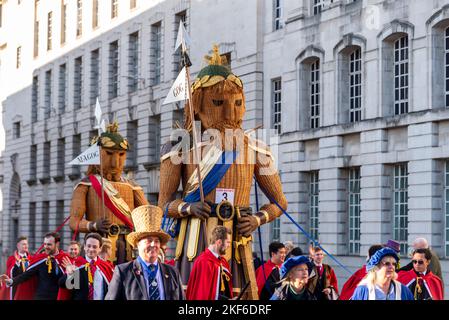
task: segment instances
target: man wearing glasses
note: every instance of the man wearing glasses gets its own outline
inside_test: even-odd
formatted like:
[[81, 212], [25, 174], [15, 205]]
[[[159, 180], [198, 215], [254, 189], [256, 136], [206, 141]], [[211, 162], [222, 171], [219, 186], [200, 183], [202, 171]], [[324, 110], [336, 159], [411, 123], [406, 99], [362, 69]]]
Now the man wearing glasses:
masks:
[[444, 298], [443, 284], [440, 278], [433, 274], [429, 267], [431, 261], [432, 255], [429, 249], [414, 249], [412, 260], [413, 269], [408, 271], [401, 271], [398, 275], [398, 280], [409, 288], [413, 295], [415, 300], [443, 300]]

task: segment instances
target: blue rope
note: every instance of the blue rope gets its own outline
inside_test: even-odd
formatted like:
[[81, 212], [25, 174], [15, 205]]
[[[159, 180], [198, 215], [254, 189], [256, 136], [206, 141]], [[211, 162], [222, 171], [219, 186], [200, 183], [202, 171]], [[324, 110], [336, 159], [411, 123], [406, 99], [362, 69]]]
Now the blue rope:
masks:
[[[299, 230], [310, 240], [324, 252], [334, 261], [341, 267], [350, 274], [352, 274], [352, 272], [346, 267], [342, 264], [332, 255], [327, 251], [308, 233], [282, 208], [276, 200], [272, 199], [262, 187], [261, 188], [261, 189], [267, 198], [278, 207]], [[257, 184], [257, 181], [254, 182]]]
[[[261, 229], [259, 225], [258, 230], [259, 246], [261, 257], [261, 261], [262, 271], [264, 275], [265, 280], [265, 284], [266, 286], [267, 277], [266, 279], [264, 264], [265, 262], [263, 256], [263, 251], [262, 242]], [[256, 212], [260, 211], [259, 210], [258, 192], [257, 183], [257, 182], [254, 176], [255, 184], [255, 192], [256, 208]]]

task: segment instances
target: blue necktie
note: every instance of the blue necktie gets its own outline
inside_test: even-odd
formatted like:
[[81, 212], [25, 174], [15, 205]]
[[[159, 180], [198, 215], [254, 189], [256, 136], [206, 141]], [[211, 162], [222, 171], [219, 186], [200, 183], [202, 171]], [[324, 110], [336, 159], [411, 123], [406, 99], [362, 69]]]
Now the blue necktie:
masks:
[[149, 286], [148, 291], [149, 300], [160, 300], [160, 297], [158, 285], [156, 278], [157, 270], [157, 266], [151, 264], [149, 267], [148, 282]]

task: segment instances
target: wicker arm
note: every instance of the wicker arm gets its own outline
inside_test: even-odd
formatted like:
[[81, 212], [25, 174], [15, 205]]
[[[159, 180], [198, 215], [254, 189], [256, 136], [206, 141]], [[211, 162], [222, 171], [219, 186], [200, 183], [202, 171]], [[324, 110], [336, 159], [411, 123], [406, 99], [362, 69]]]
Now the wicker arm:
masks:
[[168, 214], [170, 217], [179, 218], [185, 216], [181, 214], [181, 208], [177, 208], [184, 202], [180, 199], [174, 199], [179, 186], [181, 179], [181, 164], [173, 164], [170, 158], [165, 158], [167, 159], [162, 160], [160, 170], [160, 189], [158, 202], [158, 206], [165, 212], [167, 205], [168, 207]]
[[[287, 201], [282, 189], [282, 184], [278, 173], [275, 167], [272, 159], [268, 156], [263, 154], [257, 153], [257, 157], [255, 169], [255, 173], [256, 179], [261, 189], [273, 199], [285, 210], [287, 209]], [[258, 220], [259, 225], [271, 222], [283, 213], [277, 205], [270, 201], [270, 204], [264, 204], [255, 215]]]
[[71, 205], [70, 212], [70, 219], [69, 224], [71, 229], [74, 231], [78, 229], [78, 232], [86, 233], [90, 231], [88, 227], [94, 222], [88, 221], [84, 217], [86, 210], [87, 195], [89, 187], [81, 184], [77, 186], [73, 192]]

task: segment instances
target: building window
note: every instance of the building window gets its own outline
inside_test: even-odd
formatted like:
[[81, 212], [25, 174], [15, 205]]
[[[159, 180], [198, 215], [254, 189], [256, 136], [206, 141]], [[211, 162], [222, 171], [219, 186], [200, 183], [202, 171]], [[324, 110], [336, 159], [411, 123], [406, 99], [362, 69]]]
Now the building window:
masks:
[[43, 178], [46, 179], [50, 177], [50, 169], [51, 153], [50, 155], [51, 149], [51, 142], [47, 141], [49, 142], [45, 142], [43, 146]]
[[446, 104], [446, 108], [449, 108], [449, 28], [447, 28], [445, 32], [444, 43], [445, 52], [444, 59], [445, 69], [444, 67], [445, 72], [444, 73], [446, 93], [445, 96]]
[[[180, 23], [180, 21], [182, 21], [187, 31], [187, 27], [186, 10], [175, 15], [175, 24], [174, 37], [174, 41], [173, 45], [175, 45], [178, 31]], [[174, 77], [176, 78], [182, 68], [181, 53], [181, 48], [179, 48], [175, 51], [173, 60], [174, 64]]]
[[319, 236], [319, 172], [315, 171], [310, 173], [309, 190], [309, 233], [314, 240], [318, 240]]
[[112, 99], [117, 97], [118, 95], [118, 76], [119, 58], [118, 41], [113, 41], [115, 42], [110, 43], [109, 48], [109, 98]]
[[280, 29], [283, 28], [282, 13], [282, 1], [284, 0], [274, 0], [273, 2], [274, 6], [273, 11], [273, 30], [275, 31]]
[[393, 225], [393, 229], [394, 239], [400, 243], [401, 250], [401, 254], [406, 255], [408, 248], [408, 179], [408, 171], [407, 164], [401, 164], [394, 167], [394, 200], [393, 219], [394, 217]]
[[138, 89], [139, 71], [139, 35], [137, 31], [136, 33], [129, 35], [129, 55], [128, 64], [129, 74], [128, 78], [129, 82], [128, 81], [129, 92], [134, 92]]
[[38, 87], [39, 83], [38, 80], [38, 76], [34, 76], [33, 78], [32, 89], [32, 107], [31, 114], [32, 122], [36, 122], [38, 117], [38, 95], [39, 91]]
[[[64, 221], [65, 215], [64, 204], [64, 200], [57, 200], [56, 203], [56, 218], [55, 223], [56, 221], [56, 226], [60, 226]], [[60, 248], [63, 248], [64, 246], [64, 239], [63, 232], [64, 234], [64, 230], [63, 228], [60, 232], [61, 237], [60, 242]]]
[[67, 71], [66, 64], [63, 64], [59, 66], [59, 92], [58, 97], [59, 113], [61, 114], [65, 112], [67, 100], [67, 87], [66, 89], [67, 83]]
[[21, 46], [19, 46], [18, 48], [17, 46], [16, 53], [16, 67], [17, 69], [20, 68], [21, 64]]
[[77, 21], [76, 28], [76, 36], [78, 37], [82, 35], [82, 0], [77, 0], [77, 18], [76, 23]]
[[271, 242], [278, 241], [276, 242], [280, 242], [280, 218], [277, 218], [270, 223], [271, 229]]
[[45, 234], [50, 231], [50, 205], [49, 201], [43, 201], [42, 204], [42, 211], [41, 230], [42, 234]]
[[46, 119], [50, 118], [52, 110], [52, 72], [53, 71], [49, 70], [45, 73], [45, 94], [44, 99], [45, 97], [45, 111], [44, 118]]
[[57, 140], [57, 165], [56, 176], [60, 178], [63, 178], [65, 174], [65, 169], [64, 171], [65, 165], [65, 138], [62, 138]]
[[30, 202], [29, 207], [29, 243], [30, 251], [31, 253], [31, 248], [37, 249], [35, 248], [36, 238], [36, 202]]
[[312, 0], [313, 2], [313, 15], [316, 15], [322, 12], [323, 7], [324, 3], [324, 0]]
[[154, 115], [156, 116], [151, 116], [149, 119], [149, 139], [150, 158], [151, 156], [150, 162], [154, 163], [158, 163], [160, 160], [160, 152], [161, 128], [160, 123], [161, 125], [161, 119], [160, 115]]
[[[127, 133], [126, 138], [127, 136], [128, 141], [133, 141], [136, 146], [138, 143], [138, 137], [137, 133], [138, 129], [138, 124], [137, 120], [133, 120], [135, 121], [129, 121], [127, 124]], [[128, 170], [134, 171], [137, 167], [137, 148], [130, 148], [130, 149], [127, 153], [126, 166]]]
[[405, 36], [400, 38], [394, 42], [394, 114], [397, 115], [401, 114], [408, 113], [408, 109], [409, 83], [409, 70], [408, 55], [409, 55], [408, 48], [408, 38], [409, 37]]
[[445, 254], [446, 258], [447, 257], [449, 256], [449, 161], [445, 161], [445, 197], [444, 199], [445, 201], [445, 205], [444, 224], [445, 222], [444, 231]]
[[36, 179], [37, 169], [37, 145], [31, 145], [30, 148], [30, 160], [29, 164], [30, 168], [30, 180], [34, 180]]
[[47, 27], [48, 25], [47, 32], [47, 50], [51, 50], [52, 48], [52, 12], [50, 12], [48, 13], [47, 22]]
[[[75, 159], [81, 152], [81, 134], [77, 134], [72, 136], [72, 152], [71, 159]], [[78, 176], [80, 173], [80, 166], [71, 166], [71, 175], [76, 176]], [[91, 137], [89, 137], [89, 141], [91, 141]]]
[[80, 57], [76, 58], [75, 60], [74, 85], [74, 89], [73, 104], [74, 110], [80, 109], [81, 107], [81, 103], [83, 88], [83, 63], [81, 55]]
[[349, 187], [348, 185], [349, 192], [348, 196], [349, 212], [349, 254], [356, 255], [360, 254], [360, 168], [349, 169]]
[[137, 0], [130, 0], [130, 9], [132, 9], [136, 8], [137, 4]]
[[39, 21], [35, 21], [34, 24], [34, 45], [33, 56], [36, 57], [38, 56], [39, 48]]
[[17, 122], [13, 123], [13, 138], [15, 139], [20, 138], [20, 122]]
[[66, 41], [66, 31], [67, 13], [67, 5], [64, 3], [62, 2], [65, 0], [60, 0], [62, 1], [61, 8], [61, 44], [64, 44]]
[[357, 122], [361, 120], [362, 90], [362, 71], [361, 50], [357, 49], [350, 54], [349, 83], [349, 118], [350, 122]]
[[277, 134], [281, 134], [282, 130], [281, 125], [281, 109], [282, 105], [281, 94], [282, 89], [281, 82], [281, 78], [277, 78], [279, 79], [274, 79], [273, 78], [271, 87], [272, 95], [272, 112], [271, 110], [272, 117], [272, 121], [271, 128], [275, 130]]
[[98, 15], [99, 9], [98, 4], [98, 0], [93, 0], [92, 5], [92, 27], [94, 30], [97, 26], [98, 28]]
[[310, 128], [320, 128], [320, 60], [318, 59], [311, 63], [310, 70], [310, 87], [309, 85], [310, 90], [309, 95], [310, 93]]
[[100, 81], [101, 81], [99, 69], [100, 61], [100, 49], [96, 49], [96, 50], [91, 51], [91, 60], [90, 81], [90, 86], [91, 90], [90, 95], [90, 100], [91, 104], [92, 104], [96, 103], [96, 99], [99, 98], [100, 94]]
[[161, 82], [162, 50], [162, 26], [161, 22], [151, 25], [151, 41], [150, 58], [151, 68], [150, 68], [152, 75], [151, 77], [152, 81], [152, 85], [156, 85]]
[[111, 18], [114, 18], [118, 16], [118, 0], [111, 0]]

